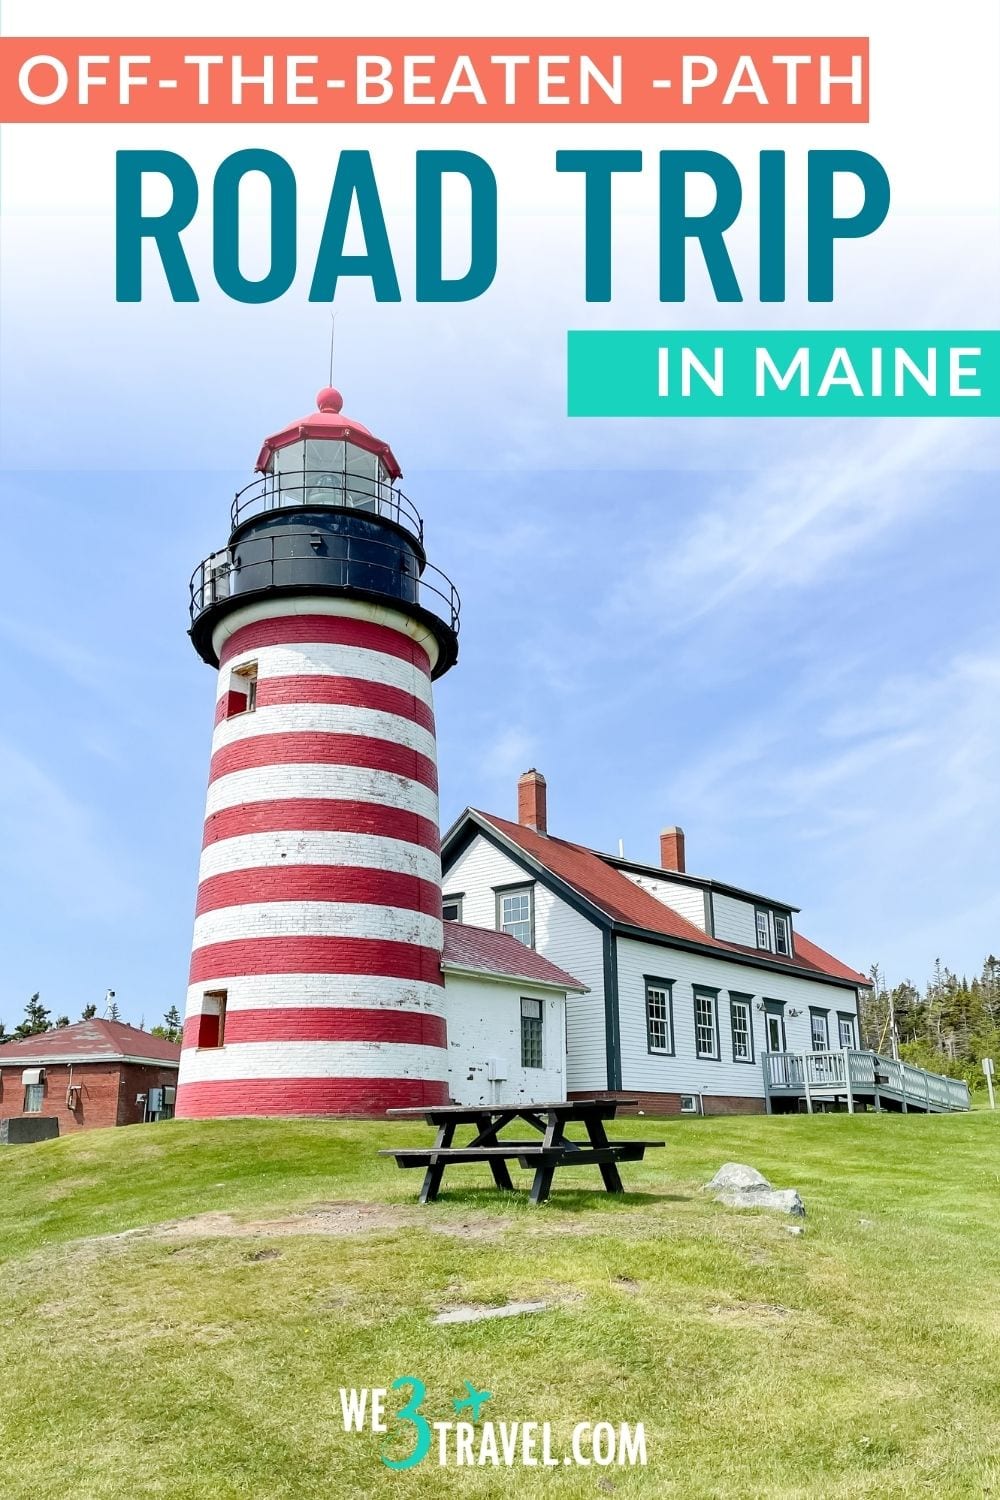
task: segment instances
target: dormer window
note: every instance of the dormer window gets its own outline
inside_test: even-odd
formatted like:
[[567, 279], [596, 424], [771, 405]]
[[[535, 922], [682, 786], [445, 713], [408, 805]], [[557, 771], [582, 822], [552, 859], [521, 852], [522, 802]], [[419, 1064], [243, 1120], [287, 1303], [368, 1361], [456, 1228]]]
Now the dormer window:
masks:
[[782, 957], [792, 957], [791, 923], [788, 914], [763, 907], [755, 907], [755, 924], [757, 948], [764, 951], [773, 952]]
[[773, 919], [774, 923], [775, 949], [778, 954], [784, 956], [790, 956], [791, 952], [789, 921], [787, 917], [779, 913], [775, 913]]
[[757, 945], [758, 949], [771, 951], [770, 925], [769, 914], [766, 909], [756, 908], [756, 925]]

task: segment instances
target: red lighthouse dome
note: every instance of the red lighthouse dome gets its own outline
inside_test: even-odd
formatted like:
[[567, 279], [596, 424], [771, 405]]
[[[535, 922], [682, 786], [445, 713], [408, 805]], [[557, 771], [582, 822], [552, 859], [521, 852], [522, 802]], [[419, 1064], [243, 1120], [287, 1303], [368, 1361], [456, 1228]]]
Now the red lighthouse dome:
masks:
[[177, 1108], [178, 1115], [380, 1113], [390, 1105], [440, 1102], [447, 1097], [436, 754], [431, 683], [457, 656], [458, 601], [451, 584], [427, 564], [420, 516], [396, 485], [401, 472], [389, 446], [343, 414], [340, 394], [327, 387], [317, 397], [317, 411], [265, 439], [257, 462], [260, 477], [234, 499], [228, 546], [202, 563], [192, 579], [192, 639], [201, 657], [218, 669], [218, 687]]

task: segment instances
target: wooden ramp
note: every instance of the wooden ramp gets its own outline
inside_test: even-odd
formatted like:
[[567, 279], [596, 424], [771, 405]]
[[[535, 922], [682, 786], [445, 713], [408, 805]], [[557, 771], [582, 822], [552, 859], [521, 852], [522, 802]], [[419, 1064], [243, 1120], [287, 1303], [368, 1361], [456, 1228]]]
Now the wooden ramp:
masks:
[[829, 1052], [767, 1052], [762, 1058], [767, 1113], [800, 1107], [801, 1100], [810, 1114], [816, 1108], [843, 1107], [850, 1113], [868, 1108], [939, 1113], [966, 1111], [971, 1107], [966, 1082], [949, 1078], [870, 1051], [846, 1049]]

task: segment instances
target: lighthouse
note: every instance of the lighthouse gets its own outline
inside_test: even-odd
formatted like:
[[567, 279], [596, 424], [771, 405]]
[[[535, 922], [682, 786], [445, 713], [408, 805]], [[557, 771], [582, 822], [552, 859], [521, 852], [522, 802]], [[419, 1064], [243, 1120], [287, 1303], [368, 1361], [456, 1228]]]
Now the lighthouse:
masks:
[[228, 545], [198, 565], [191, 582], [191, 638], [198, 655], [219, 674], [176, 1113], [179, 1117], [382, 1113], [387, 1107], [441, 1103], [448, 1099], [436, 756], [432, 686], [457, 660], [459, 599], [450, 581], [427, 562], [422, 518], [398, 486], [402, 473], [389, 445], [343, 414], [339, 391], [321, 389], [315, 411], [265, 439], [256, 463], [258, 477], [233, 499]]

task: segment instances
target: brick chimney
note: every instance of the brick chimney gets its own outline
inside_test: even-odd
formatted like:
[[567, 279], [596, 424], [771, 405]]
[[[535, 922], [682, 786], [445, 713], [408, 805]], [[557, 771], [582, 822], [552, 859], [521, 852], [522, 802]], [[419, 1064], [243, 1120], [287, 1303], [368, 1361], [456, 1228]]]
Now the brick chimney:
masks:
[[685, 872], [685, 836], [681, 827], [673, 826], [663, 830], [660, 835], [660, 851], [661, 869]]
[[547, 791], [545, 777], [533, 767], [521, 775], [518, 781], [518, 823], [543, 834], [547, 833]]

